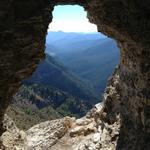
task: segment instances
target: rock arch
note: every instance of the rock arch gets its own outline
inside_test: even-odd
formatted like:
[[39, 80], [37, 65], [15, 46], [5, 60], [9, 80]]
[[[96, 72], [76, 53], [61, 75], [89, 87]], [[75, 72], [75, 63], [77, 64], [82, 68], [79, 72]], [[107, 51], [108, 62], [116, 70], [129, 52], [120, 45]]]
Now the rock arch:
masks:
[[[110, 116], [114, 116], [116, 112], [121, 114], [121, 126], [117, 149], [132, 149], [147, 150], [150, 146], [150, 79], [150, 0], [144, 0], [142, 1], [138, 0], [92, 0], [27, 0], [8, 0], [4, 1], [0, 0], [0, 76], [0, 135], [3, 131], [2, 122], [5, 110], [9, 104], [12, 96], [17, 90], [20, 85], [21, 80], [25, 79], [32, 74], [40, 60], [44, 57], [45, 39], [47, 31], [48, 25], [52, 20], [52, 11], [54, 6], [60, 4], [78, 4], [84, 7], [88, 14], [89, 20], [97, 25], [99, 31], [117, 40], [119, 46], [121, 50], [121, 59], [120, 64], [117, 70], [118, 80], [117, 93], [120, 97], [119, 101], [110, 97], [105, 100], [104, 113], [106, 115], [103, 119], [109, 123], [111, 123]], [[106, 91], [109, 96], [109, 92], [106, 89]]]

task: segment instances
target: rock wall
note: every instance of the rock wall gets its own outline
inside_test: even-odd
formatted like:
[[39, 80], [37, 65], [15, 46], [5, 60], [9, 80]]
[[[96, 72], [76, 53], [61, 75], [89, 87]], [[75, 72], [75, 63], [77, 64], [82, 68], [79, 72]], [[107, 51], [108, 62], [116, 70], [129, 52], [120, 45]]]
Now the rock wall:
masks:
[[[105, 0], [99, 2], [95, 0], [90, 2], [87, 7], [88, 12], [90, 21], [98, 25], [98, 30], [114, 38], [118, 41], [119, 46], [121, 50], [121, 59], [120, 64], [118, 69], [119, 81], [120, 107], [119, 111], [121, 115], [121, 125], [120, 134], [117, 147], [119, 149], [138, 149], [140, 150], [145, 149], [149, 149], [150, 143], [150, 87], [150, 38], [149, 40], [150, 32], [150, 8], [150, 3], [147, 1], [142, 1], [142, 5], [138, 0], [137, 1]], [[105, 102], [105, 108], [108, 108], [106, 112], [110, 114], [111, 110], [110, 103], [111, 103], [108, 97]], [[112, 98], [112, 110], [117, 104], [118, 106], [118, 101], [113, 98], [110, 92], [110, 98]]]
[[17, 90], [20, 85], [21, 80], [28, 77], [35, 69], [40, 60], [44, 57], [45, 39], [48, 25], [52, 20], [52, 14], [53, 6], [60, 4], [79, 4], [83, 6], [88, 13], [89, 20], [97, 25], [99, 31], [117, 40], [121, 51], [121, 59], [119, 67], [117, 71], [118, 73], [118, 78], [117, 91], [117, 95], [120, 95], [120, 99], [115, 100], [114, 96], [108, 94], [113, 90], [107, 90], [108, 97], [104, 101], [104, 120], [111, 124], [112, 122], [110, 117], [112, 111], [115, 117], [115, 113], [120, 113], [121, 117], [121, 126], [117, 148], [118, 149], [128, 149], [137, 150], [148, 149], [150, 145], [150, 88], [150, 12], [150, 0], [144, 0], [142, 1], [138, 0], [84, 0], [86, 1], [78, 0], [22, 0], [23, 1], [15, 0], [5, 0], [7, 1], [0, 0], [0, 68], [0, 112], [0, 134], [3, 132], [2, 123], [4, 112], [9, 103], [12, 96]]
[[8, 0], [4, 1], [0, 0], [0, 44], [0, 84], [0, 88], [1, 86], [0, 93], [0, 134], [3, 132], [2, 123], [4, 112], [10, 102], [11, 97], [17, 90], [20, 85], [21, 80], [26, 78], [30, 76], [35, 69], [40, 60], [44, 57], [45, 39], [49, 22], [51, 21], [52, 17], [51, 13], [52, 11], [48, 5], [48, 1], [40, 0], [36, 1], [32, 0], [23, 1], [15, 0]]

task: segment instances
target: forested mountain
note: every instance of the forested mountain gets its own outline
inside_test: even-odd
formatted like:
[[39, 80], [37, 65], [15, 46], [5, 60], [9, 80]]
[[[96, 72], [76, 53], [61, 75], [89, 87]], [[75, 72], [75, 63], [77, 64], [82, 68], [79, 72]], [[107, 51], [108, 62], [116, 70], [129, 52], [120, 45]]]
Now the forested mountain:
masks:
[[57, 32], [53, 32], [48, 34], [47, 39], [46, 52], [46, 56], [44, 60], [40, 63], [36, 70], [31, 77], [23, 81], [23, 85], [22, 86], [14, 97], [12, 104], [7, 111], [7, 112], [16, 122], [19, 127], [23, 129], [26, 129], [33, 125], [42, 121], [54, 119], [59, 118], [65, 116], [73, 116], [80, 117], [86, 114], [87, 111], [96, 103], [102, 100], [101, 95], [102, 95], [107, 82], [108, 78], [112, 73], [119, 60], [119, 52], [116, 44], [113, 40], [101, 35], [93, 33], [94, 34], [70, 33]]
[[13, 102], [7, 110], [7, 112], [6, 112], [9, 116], [13, 118], [19, 128], [23, 129], [27, 129], [33, 125], [39, 123], [43, 121], [50, 120], [63, 117], [66, 116], [73, 116], [80, 117], [86, 114], [86, 113], [92, 106], [92, 104], [81, 99], [75, 97], [67, 93], [49, 86], [38, 84], [23, 84], [13, 99]]
[[84, 99], [86, 101], [91, 101], [96, 102], [97, 99], [98, 101], [98, 96], [94, 90], [94, 89], [90, 83], [82, 80], [77, 76], [73, 74], [70, 70], [65, 67], [57, 60], [51, 56], [50, 57], [47, 53], [46, 56], [45, 60], [42, 61], [36, 70], [30, 78], [24, 81], [24, 83], [29, 83], [31, 84], [36, 83], [48, 86], [50, 86], [68, 93], [76, 97]]
[[[67, 67], [74, 73], [82, 79], [90, 81], [90, 82], [93, 86], [98, 94], [102, 94], [105, 87], [108, 79], [111, 75], [115, 67], [119, 62], [119, 50], [115, 41], [99, 34], [83, 34], [75, 33], [53, 32], [48, 34], [47, 40], [48, 42], [46, 52], [53, 56], [53, 57], [57, 58]], [[52, 35], [54, 36], [56, 40], [55, 41], [53, 40]]]

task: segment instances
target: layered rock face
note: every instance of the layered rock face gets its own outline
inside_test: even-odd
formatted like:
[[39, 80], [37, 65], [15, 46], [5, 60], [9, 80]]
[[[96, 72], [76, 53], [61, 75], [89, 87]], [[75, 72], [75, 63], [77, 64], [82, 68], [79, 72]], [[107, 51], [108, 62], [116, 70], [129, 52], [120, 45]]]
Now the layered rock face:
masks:
[[[112, 88], [106, 90], [107, 93], [104, 102], [104, 107], [102, 115], [103, 120], [108, 122], [110, 124], [114, 123], [116, 114], [120, 114], [121, 118], [121, 127], [119, 133], [119, 137], [117, 145], [117, 149], [130, 149], [135, 150], [149, 149], [150, 145], [150, 88], [150, 12], [150, 4], [149, 0], [143, 0], [142, 2], [139, 0], [125, 0], [127, 1], [119, 0], [88, 0], [84, 1], [80, 0], [56, 0], [52, 1], [44, 0], [28, 0], [18, 1], [20, 0], [4, 1], [0, 0], [0, 46], [0, 90], [0, 135], [3, 132], [2, 123], [4, 112], [9, 103], [12, 96], [17, 90], [22, 79], [27, 78], [35, 69], [37, 64], [44, 55], [45, 38], [48, 26], [52, 19], [52, 15], [51, 14], [54, 6], [60, 4], [79, 4], [83, 6], [88, 13], [89, 20], [97, 25], [99, 31], [117, 40], [121, 51], [121, 59], [120, 64], [117, 70], [117, 83], [113, 84], [116, 86], [113, 90]], [[117, 98], [112, 94], [112, 90], [116, 92]], [[114, 74], [114, 81], [116, 78], [116, 74]]]

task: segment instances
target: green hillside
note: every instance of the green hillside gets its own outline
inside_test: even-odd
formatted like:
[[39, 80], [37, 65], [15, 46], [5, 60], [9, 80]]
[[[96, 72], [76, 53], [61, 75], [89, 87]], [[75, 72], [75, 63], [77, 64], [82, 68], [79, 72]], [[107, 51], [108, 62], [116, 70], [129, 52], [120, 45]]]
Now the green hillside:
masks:
[[13, 102], [8, 109], [6, 113], [14, 120], [19, 128], [23, 129], [27, 129], [32, 126], [43, 121], [50, 120], [63, 117], [66, 116], [71, 116], [80, 117], [86, 114], [86, 113], [92, 106], [90, 103], [86, 102], [81, 99], [74, 97], [65, 92], [58, 90], [48, 86], [37, 84], [33, 84], [31, 85], [22, 85], [17, 94], [13, 97]]
[[37, 69], [32, 76], [32, 77], [25, 81], [23, 82], [25, 83], [29, 83], [31, 84], [36, 83], [45, 85], [50, 86], [68, 93], [73, 96], [80, 98], [86, 101], [91, 101], [96, 102], [99, 100], [99, 96], [96, 93], [90, 82], [85, 81], [77, 76], [78, 75], [73, 74], [70, 70], [63, 66], [59, 61], [47, 54], [46, 53], [46, 57], [44, 61], [39, 65]]

